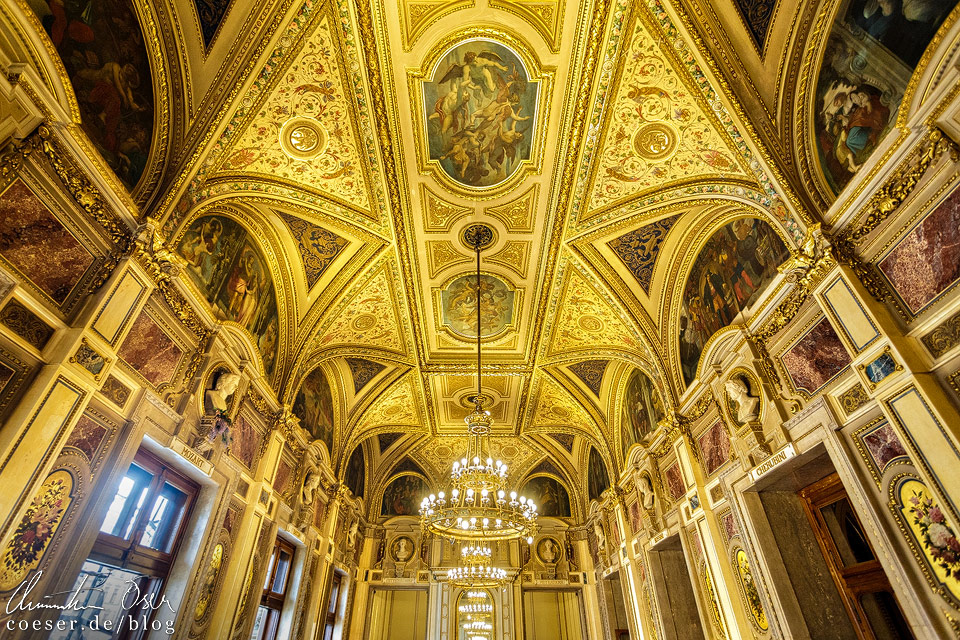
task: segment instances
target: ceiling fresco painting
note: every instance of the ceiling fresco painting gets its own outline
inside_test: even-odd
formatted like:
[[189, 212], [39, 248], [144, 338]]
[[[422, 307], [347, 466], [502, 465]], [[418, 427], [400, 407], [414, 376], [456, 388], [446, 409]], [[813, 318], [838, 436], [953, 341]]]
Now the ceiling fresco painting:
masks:
[[227, 14], [233, 1], [231, 0], [194, 0], [197, 16], [199, 20], [201, 33], [205, 49], [209, 49], [217, 34], [220, 26]]
[[313, 439], [319, 440], [326, 444], [328, 451], [332, 453], [333, 449], [335, 418], [333, 395], [327, 378], [322, 369], [317, 367], [305, 377], [294, 401], [292, 412], [300, 421], [301, 426], [307, 429]]
[[588, 499], [593, 500], [599, 498], [602, 493], [608, 489], [610, 485], [608, 470], [599, 451], [595, 448], [591, 448], [588, 460], [587, 484], [588, 490]]
[[625, 461], [631, 446], [639, 442], [653, 431], [665, 414], [663, 401], [659, 393], [650, 379], [643, 371], [636, 369], [628, 378], [621, 403], [622, 411], [620, 427], [622, 456]]
[[767, 286], [778, 274], [777, 267], [790, 256], [783, 241], [768, 223], [754, 218], [741, 218], [726, 225], [713, 234], [698, 254], [688, 277], [684, 292], [679, 323], [679, 353], [684, 383], [688, 385], [696, 376], [701, 353], [705, 344], [714, 333], [731, 324], [759, 298]]
[[389, 483], [384, 490], [381, 501], [381, 515], [390, 517], [397, 516], [409, 516], [418, 515], [421, 499], [430, 492], [424, 478], [418, 475], [408, 473], [398, 477]]
[[348, 244], [347, 240], [324, 228], [283, 212], [278, 212], [298, 244], [304, 267], [308, 289], [313, 287], [333, 261]]
[[530, 161], [537, 119], [540, 83], [532, 79], [519, 55], [505, 44], [487, 39], [471, 39], [458, 44], [440, 57], [435, 66], [431, 79], [422, 83], [425, 125], [430, 160], [438, 163], [444, 172], [457, 183], [472, 188], [488, 188], [504, 182], [516, 172], [524, 161]]
[[177, 252], [186, 262], [189, 276], [199, 288], [221, 319], [235, 322], [254, 335], [266, 372], [269, 377], [274, 370], [279, 332], [279, 322], [273, 278], [263, 254], [248, 231], [236, 221], [226, 216], [213, 215], [198, 218], [189, 225], [177, 245]]
[[151, 69], [140, 24], [130, 4], [124, 0], [103, 0], [93, 4], [89, 3], [34, 0], [30, 4], [50, 38], [66, 69], [80, 109], [83, 128], [100, 153], [126, 187], [132, 191], [145, 171], [151, 149], [154, 129], [154, 101]]
[[657, 257], [661, 246], [670, 230], [682, 214], [676, 214], [639, 228], [608, 242], [609, 247], [613, 250], [637, 280], [645, 293], [649, 292]]
[[364, 496], [366, 462], [362, 445], [358, 445], [349, 458], [344, 476], [344, 483], [356, 497], [360, 497]]
[[817, 82], [814, 127], [817, 153], [823, 175], [833, 194], [838, 194], [859, 170], [877, 147], [884, 135], [893, 127], [900, 104], [910, 78], [925, 49], [944, 20], [956, 4], [953, 0], [930, 0], [922, 2], [898, 2], [894, 0], [847, 0], [841, 7], [828, 39], [824, 60]]
[[571, 517], [571, 510], [569, 494], [562, 484], [556, 478], [546, 475], [540, 475], [528, 479], [519, 492], [535, 503], [541, 516], [564, 518]]
[[480, 278], [479, 293], [475, 275], [467, 274], [454, 279], [440, 293], [440, 307], [442, 324], [458, 335], [467, 338], [477, 338], [477, 311], [478, 299], [480, 307], [481, 337], [488, 338], [499, 335], [510, 327], [514, 322], [515, 292], [504, 280], [496, 276], [482, 274]]

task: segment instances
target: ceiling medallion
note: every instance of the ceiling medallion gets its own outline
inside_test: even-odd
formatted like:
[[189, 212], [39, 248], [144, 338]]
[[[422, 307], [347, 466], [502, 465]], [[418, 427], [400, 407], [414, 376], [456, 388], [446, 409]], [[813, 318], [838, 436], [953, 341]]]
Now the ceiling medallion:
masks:
[[[463, 408], [474, 408], [478, 402], [476, 393], [472, 392], [460, 398], [459, 403]], [[486, 407], [492, 407], [495, 403], [494, 397], [486, 393], [480, 395], [480, 404]]]
[[655, 162], [664, 160], [670, 157], [676, 149], [678, 142], [678, 137], [674, 129], [668, 124], [661, 122], [651, 122], [639, 128], [633, 138], [633, 146], [638, 155], [649, 161]]
[[285, 153], [296, 160], [307, 161], [323, 153], [327, 147], [328, 136], [326, 131], [320, 122], [311, 118], [301, 117], [294, 117], [287, 121], [281, 128], [279, 136], [281, 145]]
[[477, 223], [466, 226], [461, 232], [460, 237], [460, 241], [467, 247], [475, 250], [478, 245], [481, 251], [488, 248], [496, 241], [496, 233], [494, 229], [488, 225], [481, 223]]
[[[477, 363], [477, 388], [474, 409], [465, 419], [468, 433], [466, 449], [461, 459], [453, 462], [450, 477], [450, 493], [439, 491], [423, 498], [420, 506], [421, 526], [425, 532], [452, 540], [469, 541], [498, 541], [526, 538], [529, 544], [538, 529], [536, 504], [513, 491], [506, 492], [507, 466], [500, 460], [494, 460], [490, 455], [491, 413], [483, 408], [484, 396], [481, 390], [481, 338], [479, 329], [481, 324], [481, 296], [476, 305]], [[479, 232], [474, 234], [476, 257], [476, 292], [481, 290], [480, 256], [482, 249], [483, 236]]]

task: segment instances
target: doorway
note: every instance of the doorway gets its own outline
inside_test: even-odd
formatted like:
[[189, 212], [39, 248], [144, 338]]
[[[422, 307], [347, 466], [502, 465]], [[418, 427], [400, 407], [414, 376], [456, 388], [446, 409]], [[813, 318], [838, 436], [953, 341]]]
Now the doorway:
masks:
[[650, 565], [650, 572], [657, 598], [660, 605], [662, 629], [665, 640], [692, 640], [705, 638], [692, 585], [679, 534], [668, 538], [649, 553]]
[[889, 581], [863, 529], [862, 525], [849, 500], [845, 489], [836, 473], [832, 474], [800, 490], [799, 494], [819, 547], [858, 639], [863, 640], [913, 640], [913, 636], [899, 606]]

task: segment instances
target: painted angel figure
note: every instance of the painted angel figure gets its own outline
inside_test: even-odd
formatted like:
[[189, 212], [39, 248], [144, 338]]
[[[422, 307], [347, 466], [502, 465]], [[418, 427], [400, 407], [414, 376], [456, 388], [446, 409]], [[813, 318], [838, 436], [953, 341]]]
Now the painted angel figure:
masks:
[[[494, 74], [490, 68], [506, 72], [507, 68], [503, 63], [503, 59], [497, 54], [491, 51], [482, 51], [478, 53], [470, 51], [465, 53], [462, 64], [452, 64], [439, 82], [440, 85], [452, 80], [460, 79], [460, 87], [476, 90], [480, 89], [490, 93], [497, 91], [498, 87]], [[481, 85], [475, 83], [479, 80]]]

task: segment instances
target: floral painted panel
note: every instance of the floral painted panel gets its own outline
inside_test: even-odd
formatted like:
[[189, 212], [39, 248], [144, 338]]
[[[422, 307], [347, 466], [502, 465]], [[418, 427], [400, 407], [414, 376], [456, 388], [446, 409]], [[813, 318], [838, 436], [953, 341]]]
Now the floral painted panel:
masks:
[[960, 188], [955, 188], [952, 193], [931, 212], [921, 219], [917, 225], [877, 264], [911, 314], [915, 315], [960, 279]]
[[195, 5], [200, 23], [201, 33], [205, 49], [209, 48], [220, 26], [228, 11], [231, 4], [231, 0], [194, 0]]
[[730, 441], [725, 427], [721, 422], [717, 422], [703, 433], [698, 439], [698, 444], [703, 458], [703, 462], [707, 475], [711, 475], [715, 472], [729, 459], [730, 451]]
[[22, 180], [16, 179], [0, 196], [0, 256], [21, 273], [58, 304], [63, 304], [75, 286], [94, 261], [94, 256], [71, 234]]
[[689, 385], [695, 377], [703, 347], [713, 334], [741, 318], [741, 314], [757, 301], [767, 286], [778, 273], [777, 267], [789, 257], [789, 252], [781, 239], [769, 224], [758, 219], [746, 218], [736, 220], [717, 231], [706, 243], [694, 262], [685, 286], [679, 322], [679, 352], [684, 383]]
[[253, 236], [235, 220], [224, 216], [204, 216], [194, 221], [184, 233], [177, 246], [176, 252], [186, 260], [188, 274], [204, 295], [219, 319], [237, 323], [252, 334], [262, 357], [265, 371], [269, 378], [274, 368], [279, 331], [274, 283], [269, 266]]
[[833, 327], [826, 318], [822, 318], [793, 346], [782, 357], [782, 362], [796, 389], [812, 395], [843, 370], [852, 361]]
[[758, 50], [763, 51], [765, 47], [767, 35], [776, 5], [776, 0], [735, 0], [735, 4]]
[[299, 218], [282, 212], [278, 212], [298, 244], [305, 271], [308, 289], [313, 287], [333, 261], [348, 244], [347, 240], [328, 230]]
[[891, 487], [894, 503], [893, 507], [906, 526], [907, 532], [913, 537], [916, 544], [915, 551], [932, 569], [933, 577], [929, 577], [936, 588], [945, 587], [955, 598], [960, 599], [960, 544], [954, 530], [924, 484], [916, 478], [906, 476]]
[[30, 572], [38, 566], [65, 516], [73, 499], [74, 479], [66, 470], [57, 470], [47, 476], [0, 553], [0, 591], [7, 591], [14, 588], [24, 580]]
[[132, 190], [142, 176], [149, 155], [154, 126], [153, 86], [150, 66], [142, 32], [132, 3], [127, 0], [98, 0], [94, 2], [64, 2], [60, 0], [37, 0], [29, 3], [60, 56], [71, 82], [80, 110], [82, 127], [100, 153], [124, 184]]
[[939, 27], [956, 3], [952, 0], [895, 1], [891, 0], [845, 0], [840, 7], [828, 40], [816, 87], [813, 129], [821, 170], [832, 191], [837, 195], [865, 163], [886, 133], [891, 129], [909, 80], [924, 51]]
[[[350, 206], [366, 211], [370, 206], [362, 157], [352, 123], [355, 119], [344, 83], [343, 55], [329, 17], [324, 17], [304, 43], [299, 54], [286, 69], [273, 69], [270, 62], [264, 72], [269, 78], [282, 78], [264, 102], [249, 110], [246, 121], [237, 128], [230, 126], [223, 133], [221, 144], [230, 145], [215, 170], [232, 174], [240, 172], [294, 181], [320, 191]], [[285, 125], [294, 115], [313, 130], [310, 157], [292, 156], [280, 139]], [[294, 149], [298, 143], [284, 135]], [[291, 132], [308, 129], [296, 126]]]
[[599, 397], [603, 376], [609, 361], [600, 359], [594, 359], [592, 360], [587, 360], [569, 365], [569, 368], [592, 392]]
[[530, 160], [536, 125], [540, 83], [531, 79], [524, 64], [515, 51], [499, 42], [474, 38], [458, 44], [445, 53], [437, 63], [429, 80], [422, 82], [425, 127], [430, 161], [436, 161], [448, 176], [462, 185], [476, 188], [489, 187], [502, 183], [513, 175], [525, 160]]
[[770, 628], [757, 587], [751, 571], [748, 558], [744, 549], [738, 548], [735, 554], [734, 559], [738, 577], [752, 621], [760, 630], [765, 632]]
[[134, 322], [118, 353], [121, 358], [155, 387], [172, 382], [184, 352], [143, 309]]

